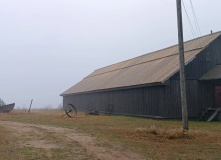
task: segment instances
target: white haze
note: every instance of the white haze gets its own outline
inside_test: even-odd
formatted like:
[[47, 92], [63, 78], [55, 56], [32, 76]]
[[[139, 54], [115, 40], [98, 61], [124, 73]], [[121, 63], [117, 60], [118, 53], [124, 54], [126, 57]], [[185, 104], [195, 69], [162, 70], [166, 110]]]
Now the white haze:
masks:
[[[71, 87], [94, 70], [102, 67], [128, 59], [153, 51], [177, 44], [177, 33], [176, 0], [82, 0], [0, 0], [0, 93], [0, 97], [7, 103], [16, 102], [16, 107], [27, 108], [33, 98], [33, 108], [40, 108], [48, 106], [56, 107], [63, 101], [59, 94]], [[220, 12], [221, 0], [192, 0], [194, 5], [201, 31], [203, 35], [210, 33], [210, 30], [217, 31], [221, 30], [221, 16]], [[183, 10], [184, 36], [185, 40], [194, 38], [193, 37], [185, 14]], [[185, 1], [188, 12], [193, 24], [193, 18], [189, 1]]]

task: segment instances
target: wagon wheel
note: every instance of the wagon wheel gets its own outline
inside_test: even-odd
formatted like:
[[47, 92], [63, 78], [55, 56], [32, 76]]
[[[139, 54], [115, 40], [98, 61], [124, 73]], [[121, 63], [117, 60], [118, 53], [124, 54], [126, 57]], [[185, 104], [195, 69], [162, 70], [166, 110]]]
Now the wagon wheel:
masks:
[[65, 113], [66, 113], [68, 117], [73, 118], [77, 116], [77, 111], [75, 107], [73, 107], [75, 106], [71, 104], [67, 104], [65, 107]]
[[111, 114], [113, 109], [113, 105], [111, 104], [107, 105], [107, 106], [105, 110], [105, 115], [110, 115]]

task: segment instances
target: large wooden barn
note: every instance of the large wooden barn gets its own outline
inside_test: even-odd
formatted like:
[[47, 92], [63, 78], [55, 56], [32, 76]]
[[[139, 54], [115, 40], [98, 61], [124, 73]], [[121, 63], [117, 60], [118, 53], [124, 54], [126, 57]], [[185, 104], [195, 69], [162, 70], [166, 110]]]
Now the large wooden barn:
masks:
[[[70, 103], [76, 106], [77, 110], [99, 110], [100, 112], [104, 112], [108, 104], [113, 104], [112, 114], [117, 114], [148, 117], [153, 118], [177, 118], [181, 117], [180, 87], [179, 78], [179, 63], [178, 44], [170, 47], [150, 53], [131, 59], [102, 68], [96, 70], [69, 89], [62, 93], [64, 105]], [[184, 43], [185, 57], [186, 81], [187, 94], [188, 112], [188, 116], [193, 118], [200, 117], [202, 109], [211, 108], [216, 108], [221, 107], [221, 32], [218, 32], [188, 41]]]

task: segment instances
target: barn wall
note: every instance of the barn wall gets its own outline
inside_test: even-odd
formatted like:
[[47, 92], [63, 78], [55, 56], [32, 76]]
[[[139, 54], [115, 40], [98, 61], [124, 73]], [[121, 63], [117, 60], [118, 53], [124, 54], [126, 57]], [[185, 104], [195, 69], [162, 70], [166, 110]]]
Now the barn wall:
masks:
[[[197, 117], [201, 116], [202, 112], [202, 109], [213, 108], [215, 108], [215, 86], [221, 86], [221, 80], [210, 80], [206, 81], [192, 80], [186, 80], [187, 103], [188, 111], [188, 116], [191, 117]], [[171, 109], [172, 114], [167, 114], [173, 116], [180, 115], [181, 113], [181, 105], [180, 100], [181, 102], [180, 92], [179, 79], [171, 79], [170, 81], [170, 85], [168, 94], [168, 100], [170, 107], [167, 106], [168, 109]]]
[[[189, 79], [196, 79], [196, 80], [200, 79], [202, 75], [206, 73], [214, 67], [219, 64], [221, 64], [221, 36], [220, 36], [212, 42], [202, 51], [196, 57], [196, 58], [187, 65], [186, 64], [185, 70], [186, 68], [186, 78]], [[179, 78], [179, 72], [172, 77], [175, 78]]]
[[[181, 117], [182, 113], [181, 104], [180, 85], [180, 83], [179, 79], [170, 79], [169, 85], [167, 91], [167, 102], [164, 107], [167, 107], [164, 109], [170, 112], [166, 114], [170, 117]], [[200, 92], [200, 88], [199, 81], [197, 80], [187, 80], [186, 83], [187, 101], [188, 116], [191, 117], [196, 118], [194, 117], [199, 117], [201, 113], [202, 107], [199, 102]]]
[[[74, 104], [78, 110], [86, 111], [84, 110], [99, 110], [104, 112], [107, 105], [112, 104], [114, 105], [113, 112], [116, 114], [120, 114], [142, 116], [159, 116], [163, 117], [174, 118], [181, 117], [182, 113], [181, 109], [180, 96], [180, 83], [178, 79], [170, 79], [167, 85], [156, 86], [139, 88], [117, 90], [101, 92], [64, 96], [64, 105], [68, 103]], [[209, 96], [201, 93], [208, 93], [208, 88], [211, 89], [210, 87], [206, 88], [205, 87], [200, 89], [200, 85], [198, 80], [187, 80], [186, 87], [187, 85], [187, 93], [188, 107], [189, 117], [200, 117], [201, 109], [211, 104], [205, 97]], [[199, 101], [200, 98], [206, 101]]]
[[199, 100], [198, 98], [199, 105], [203, 108], [201, 109], [214, 108], [215, 104], [215, 89], [214, 82], [212, 81], [202, 81], [200, 82], [199, 83]]
[[199, 99], [200, 105], [201, 105], [203, 109], [210, 108], [216, 108], [215, 99], [215, 87], [217, 86], [221, 86], [221, 80], [208, 80], [204, 81], [200, 81], [199, 83], [200, 87], [199, 96], [200, 94], [200, 101]]
[[142, 88], [126, 89], [109, 91], [93, 93], [83, 94], [64, 96], [64, 105], [68, 104], [66, 103], [71, 103], [75, 105], [79, 110], [97, 110], [102, 111], [104, 112], [107, 105], [109, 104], [113, 104], [113, 112], [117, 114], [137, 115], [156, 116], [163, 116], [167, 115], [167, 111], [164, 108], [165, 101], [166, 97], [166, 86], [155, 86], [153, 87], [146, 87]]

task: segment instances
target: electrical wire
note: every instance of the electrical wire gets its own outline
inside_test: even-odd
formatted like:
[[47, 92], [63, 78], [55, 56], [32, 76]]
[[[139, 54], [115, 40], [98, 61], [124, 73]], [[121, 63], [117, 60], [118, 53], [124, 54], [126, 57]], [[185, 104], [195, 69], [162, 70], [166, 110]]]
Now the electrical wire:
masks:
[[198, 46], [198, 48], [201, 48], [201, 45], [199, 44], [202, 44], [198, 42], [200, 41], [201, 42], [201, 39], [199, 37], [196, 33], [190, 19], [188, 14], [184, 3], [183, 0], [182, 1], [182, 3], [187, 17], [190, 28], [193, 36], [193, 38], [197, 38], [195, 42]]
[[193, 6], [192, 0], [190, 0], [192, 11], [194, 19], [195, 24], [196, 26], [197, 29], [198, 27], [198, 31], [200, 35], [201, 36], [202, 36], [200, 28], [196, 15], [196, 13]]
[[197, 38], [197, 36], [194, 29], [188, 14], [184, 3], [183, 0], [182, 1], [182, 3], [187, 17], [190, 28], [193, 36], [193, 38]]

